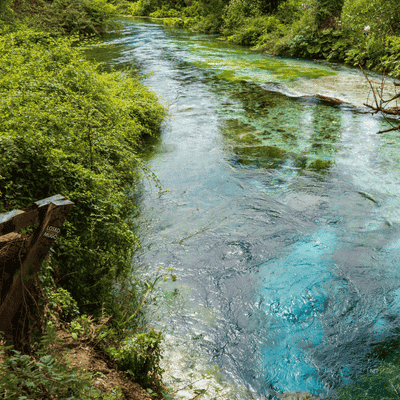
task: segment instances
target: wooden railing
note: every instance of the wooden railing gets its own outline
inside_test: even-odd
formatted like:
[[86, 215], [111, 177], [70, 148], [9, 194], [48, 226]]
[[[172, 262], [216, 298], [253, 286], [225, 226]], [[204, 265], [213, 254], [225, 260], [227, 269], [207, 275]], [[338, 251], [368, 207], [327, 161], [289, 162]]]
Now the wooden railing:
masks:
[[[73, 205], [72, 202], [60, 195], [56, 195], [34, 203], [23, 210], [14, 210], [0, 215], [0, 331], [12, 336], [14, 316], [20, 307], [26, 292], [33, 283], [33, 278], [38, 272], [45, 257], [61, 229], [66, 217]], [[32, 234], [24, 236], [17, 232], [32, 225], [36, 225]]]

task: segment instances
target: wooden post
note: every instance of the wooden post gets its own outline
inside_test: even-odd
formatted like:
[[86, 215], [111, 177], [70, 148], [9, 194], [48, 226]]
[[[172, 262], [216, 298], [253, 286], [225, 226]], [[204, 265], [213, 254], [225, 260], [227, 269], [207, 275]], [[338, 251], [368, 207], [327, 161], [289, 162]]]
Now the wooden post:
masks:
[[8, 213], [0, 214], [0, 236], [14, 232], [34, 224], [39, 223], [32, 235], [27, 251], [19, 257], [14, 258], [13, 263], [15, 266], [14, 272], [20, 269], [6, 294], [0, 287], [1, 298], [4, 299], [0, 305], [0, 330], [12, 336], [12, 321], [22, 302], [25, 291], [33, 284], [33, 278], [39, 270], [43, 260], [57, 236], [61, 228], [68, 213], [73, 206], [72, 202], [60, 195], [54, 196], [38, 201], [23, 210], [14, 210]]

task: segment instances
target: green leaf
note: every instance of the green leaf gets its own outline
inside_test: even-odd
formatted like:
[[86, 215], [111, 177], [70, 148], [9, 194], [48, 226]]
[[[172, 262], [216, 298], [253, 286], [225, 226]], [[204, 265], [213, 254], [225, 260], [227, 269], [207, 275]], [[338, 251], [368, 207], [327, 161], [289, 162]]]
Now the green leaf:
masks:
[[314, 46], [308, 45], [307, 47], [307, 51], [311, 54], [319, 53], [321, 48], [321, 46], [319, 45]]
[[52, 363], [50, 362], [54, 360], [53, 359], [51, 355], [48, 355], [41, 357], [40, 360], [42, 363], [47, 364]]
[[77, 334], [74, 332], [72, 332], [71, 335], [74, 340], [77, 340], [78, 338]]

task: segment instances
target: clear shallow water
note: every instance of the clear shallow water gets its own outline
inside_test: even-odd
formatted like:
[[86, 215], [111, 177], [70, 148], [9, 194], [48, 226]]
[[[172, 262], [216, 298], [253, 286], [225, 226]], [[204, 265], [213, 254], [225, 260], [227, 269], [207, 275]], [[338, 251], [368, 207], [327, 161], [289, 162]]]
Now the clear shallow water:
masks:
[[[153, 147], [145, 155], [148, 164], [169, 190], [161, 194], [146, 179], [138, 190], [139, 197], [137, 227], [142, 247], [133, 260], [135, 266], [150, 272], [160, 265], [174, 268], [179, 280], [161, 285], [157, 307], [149, 307], [149, 324], [163, 330], [169, 339], [166, 351], [167, 380], [193, 370], [200, 373], [215, 365], [226, 369], [214, 375], [214, 386], [222, 388], [218, 398], [249, 399], [269, 394], [272, 389], [280, 392], [299, 390], [325, 395], [375, 366], [398, 346], [400, 299], [399, 171], [399, 141], [396, 134], [375, 135], [385, 125], [383, 121], [366, 113], [360, 107], [364, 101], [363, 78], [357, 71], [294, 60], [273, 59], [243, 48], [222, 43], [213, 37], [192, 34], [145, 22], [125, 20], [124, 30], [105, 36], [106, 47], [94, 49], [93, 56], [117, 67], [132, 65], [147, 76], [142, 81], [154, 90], [169, 108], [171, 116], [164, 124], [161, 138], [150, 143]], [[342, 98], [356, 106], [335, 106], [317, 100], [316, 93]]]

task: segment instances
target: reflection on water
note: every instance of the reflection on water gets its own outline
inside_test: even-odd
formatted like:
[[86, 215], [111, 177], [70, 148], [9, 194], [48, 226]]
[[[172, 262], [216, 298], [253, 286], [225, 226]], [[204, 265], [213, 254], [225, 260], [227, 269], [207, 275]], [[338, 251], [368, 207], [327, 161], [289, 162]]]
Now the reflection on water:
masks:
[[[161, 265], [175, 268], [179, 281], [161, 285], [157, 305], [148, 307], [149, 324], [163, 330], [168, 336], [165, 380], [172, 385], [177, 375], [186, 382], [187, 373], [194, 370], [200, 378], [214, 364], [226, 370], [214, 374], [213, 382], [221, 399], [253, 399], [272, 392], [302, 390], [317, 394], [329, 393], [374, 367], [398, 346], [400, 299], [398, 260], [400, 255], [399, 234], [399, 141], [395, 133], [378, 136], [374, 133], [385, 125], [378, 117], [367, 114], [359, 108], [332, 105], [318, 100], [317, 93], [348, 99], [358, 107], [362, 104], [362, 90], [356, 86], [364, 79], [355, 71], [292, 60], [275, 59], [207, 37], [148, 23], [127, 21], [122, 32], [111, 33], [105, 40], [108, 46], [92, 50], [93, 55], [117, 67], [133, 65], [146, 75], [143, 82], [157, 92], [170, 111], [172, 117], [165, 121], [161, 138], [150, 143], [144, 158], [169, 191], [159, 194], [147, 180], [136, 189], [139, 195], [137, 228], [142, 247], [134, 257], [133, 264], [145, 274]], [[180, 391], [181, 398], [189, 398], [185, 391]]]

